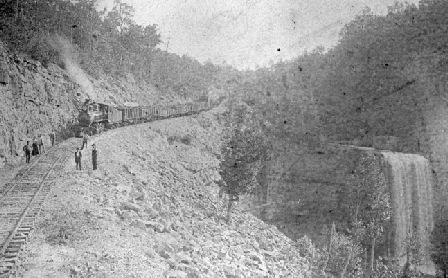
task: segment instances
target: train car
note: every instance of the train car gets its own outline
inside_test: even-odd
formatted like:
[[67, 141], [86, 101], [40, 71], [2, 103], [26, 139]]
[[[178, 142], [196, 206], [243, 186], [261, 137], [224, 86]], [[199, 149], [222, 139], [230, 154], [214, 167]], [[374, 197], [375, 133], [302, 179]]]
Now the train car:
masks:
[[135, 116], [136, 114], [135, 121], [139, 121], [140, 119], [140, 122], [143, 118], [143, 111], [142, 107], [134, 107], [135, 111], [136, 109]]
[[135, 123], [141, 116], [141, 109], [138, 107], [122, 107], [123, 114], [122, 115], [122, 122], [125, 123]]
[[170, 107], [170, 116], [174, 117], [177, 116], [178, 112], [178, 106], [174, 105]]
[[189, 115], [187, 114], [192, 114], [193, 112], [193, 103], [190, 102], [185, 104], [186, 114]]
[[160, 117], [160, 110], [158, 106], [151, 106], [150, 109], [150, 113], [152, 118], [157, 119]]
[[85, 102], [83, 109], [80, 109], [78, 119], [79, 126], [81, 131], [91, 134], [98, 133], [105, 129], [119, 126], [127, 124], [133, 124], [154, 119], [162, 119], [172, 117], [177, 117], [183, 115], [187, 115], [194, 114], [209, 108], [209, 104], [207, 99], [203, 98], [192, 102], [174, 105], [158, 105], [142, 107], [138, 106], [134, 107], [123, 106], [119, 107], [115, 107], [100, 103], [95, 103], [88, 101]]
[[151, 118], [151, 111], [150, 107], [144, 106], [146, 107], [141, 107], [142, 113], [142, 120], [145, 121], [149, 121]]
[[110, 106], [108, 108], [108, 120], [107, 122], [109, 126], [117, 126], [121, 125], [123, 116], [123, 110]]
[[160, 112], [160, 117], [164, 118], [169, 116], [170, 115], [169, 112], [169, 108], [167, 106], [161, 105], [163, 106], [159, 106]]

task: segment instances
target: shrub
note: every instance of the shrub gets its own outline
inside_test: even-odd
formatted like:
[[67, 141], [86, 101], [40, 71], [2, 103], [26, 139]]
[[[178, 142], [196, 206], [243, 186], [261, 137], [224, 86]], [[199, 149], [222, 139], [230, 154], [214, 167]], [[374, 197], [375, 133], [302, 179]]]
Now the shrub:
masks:
[[187, 134], [188, 135], [184, 135], [180, 140], [183, 144], [188, 145], [190, 145], [191, 144], [193, 139], [191, 135]]

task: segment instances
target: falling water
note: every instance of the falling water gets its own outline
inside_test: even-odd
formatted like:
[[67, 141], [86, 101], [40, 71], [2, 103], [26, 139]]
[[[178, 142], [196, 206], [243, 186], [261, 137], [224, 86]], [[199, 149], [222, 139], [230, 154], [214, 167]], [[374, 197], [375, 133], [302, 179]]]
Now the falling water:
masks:
[[396, 153], [387, 151], [381, 151], [388, 166], [388, 178], [390, 186], [392, 211], [392, 232], [390, 240], [393, 257], [398, 258], [402, 266], [406, 261], [406, 242], [409, 237], [416, 237], [420, 242], [419, 254], [423, 258], [422, 264], [419, 268], [426, 273], [430, 272], [434, 272], [434, 267], [429, 257], [429, 250], [430, 246], [429, 237], [434, 225], [433, 221], [432, 190], [432, 179], [428, 160], [419, 155], [411, 154]]

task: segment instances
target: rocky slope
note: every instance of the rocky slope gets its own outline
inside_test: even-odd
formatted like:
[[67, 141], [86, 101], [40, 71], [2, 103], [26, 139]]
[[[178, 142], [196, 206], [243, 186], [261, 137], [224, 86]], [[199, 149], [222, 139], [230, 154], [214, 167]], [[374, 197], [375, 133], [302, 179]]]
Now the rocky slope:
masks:
[[26, 246], [21, 266], [17, 270], [17, 276], [22, 277], [229, 277], [311, 277], [310, 263], [300, 255], [307, 251], [299, 246], [310, 243], [305, 239], [295, 244], [275, 228], [262, 222], [249, 214], [236, 211], [232, 223], [226, 224], [224, 220], [225, 200], [218, 197], [218, 189], [213, 181], [220, 179], [218, 172], [218, 160], [214, 157], [218, 151], [219, 127], [216, 113], [219, 108], [196, 117], [186, 117], [161, 121], [113, 130], [93, 139], [99, 148], [99, 170], [91, 171], [89, 148], [84, 154], [84, 167], [89, 170], [75, 171], [74, 161], [68, 162], [64, 176], [53, 190], [30, 244]]

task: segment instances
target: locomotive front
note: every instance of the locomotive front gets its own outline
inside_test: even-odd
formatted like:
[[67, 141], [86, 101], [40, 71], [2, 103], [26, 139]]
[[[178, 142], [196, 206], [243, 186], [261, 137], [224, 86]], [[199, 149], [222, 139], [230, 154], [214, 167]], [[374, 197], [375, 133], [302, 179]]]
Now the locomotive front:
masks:
[[107, 122], [108, 118], [107, 112], [108, 108], [107, 105], [96, 103], [87, 103], [84, 108], [79, 111], [78, 120], [79, 125], [82, 127], [90, 127], [93, 125], [105, 122]]

